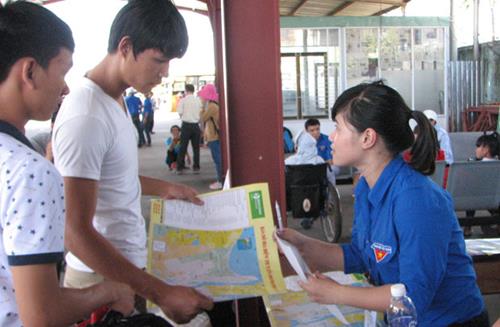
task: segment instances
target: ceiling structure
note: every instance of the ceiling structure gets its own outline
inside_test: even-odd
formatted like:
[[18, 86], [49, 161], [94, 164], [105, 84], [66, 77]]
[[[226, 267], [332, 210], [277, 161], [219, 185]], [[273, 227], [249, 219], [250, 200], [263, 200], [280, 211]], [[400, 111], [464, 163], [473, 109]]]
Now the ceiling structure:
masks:
[[316, 16], [320, 17], [327, 16], [379, 16], [393, 10], [402, 7], [404, 10], [404, 6], [411, 0], [352, 0], [348, 1], [342, 0], [280, 0], [280, 16]]
[[[330, 16], [379, 16], [398, 8], [404, 9], [405, 5], [411, 0], [279, 0], [280, 16], [294, 17], [295, 16], [315, 16], [319, 17]], [[197, 12], [201, 14], [207, 14], [207, 9], [206, 0], [174, 0], [174, 2], [179, 9], [189, 10]], [[37, 2], [48, 4], [63, 0], [37, 0]], [[0, 3], [4, 3], [4, 0], [0, 0]]]

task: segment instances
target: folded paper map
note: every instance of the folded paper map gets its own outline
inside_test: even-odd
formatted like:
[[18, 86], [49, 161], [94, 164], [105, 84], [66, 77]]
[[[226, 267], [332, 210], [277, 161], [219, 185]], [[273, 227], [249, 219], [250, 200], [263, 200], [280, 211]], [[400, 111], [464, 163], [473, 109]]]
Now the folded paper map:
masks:
[[262, 183], [233, 188], [229, 190], [199, 195], [205, 204], [201, 206], [177, 200], [152, 200], [149, 245], [149, 259], [148, 266], [150, 273], [170, 284], [193, 287], [217, 301], [281, 293], [286, 290], [282, 274], [276, 245], [272, 238], [274, 226], [268, 188], [267, 184]]
[[[263, 296], [270, 322], [272, 327], [293, 327], [297, 326], [320, 327], [340, 326], [363, 327], [368, 327], [383, 326], [383, 314], [344, 305], [324, 305], [313, 302], [309, 299], [308, 294], [298, 286], [297, 281], [302, 278], [298, 276], [289, 276], [285, 280], [288, 291], [286, 293]], [[339, 271], [325, 273], [326, 276], [333, 279], [341, 284], [362, 287], [370, 287], [364, 276], [356, 274], [347, 275]]]

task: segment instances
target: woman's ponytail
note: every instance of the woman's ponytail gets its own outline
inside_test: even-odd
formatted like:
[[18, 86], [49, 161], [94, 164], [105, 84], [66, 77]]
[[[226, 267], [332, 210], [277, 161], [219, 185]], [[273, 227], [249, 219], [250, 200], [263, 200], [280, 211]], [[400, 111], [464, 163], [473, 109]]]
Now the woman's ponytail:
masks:
[[419, 111], [412, 111], [411, 116], [417, 122], [418, 130], [418, 135], [410, 150], [411, 155], [411, 159], [409, 163], [414, 169], [425, 175], [432, 175], [435, 170], [435, 162], [439, 149], [439, 145], [437, 139], [437, 134], [434, 128], [425, 115]]

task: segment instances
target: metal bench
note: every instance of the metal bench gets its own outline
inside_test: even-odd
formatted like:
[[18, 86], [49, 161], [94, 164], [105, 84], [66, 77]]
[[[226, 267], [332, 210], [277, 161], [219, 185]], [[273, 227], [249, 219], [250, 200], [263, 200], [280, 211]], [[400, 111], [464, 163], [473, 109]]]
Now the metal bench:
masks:
[[474, 157], [475, 153], [475, 148], [476, 141], [484, 132], [454, 132], [449, 134], [452, 150], [454, 158], [454, 161], [465, 161], [472, 157]]
[[[449, 171], [447, 189], [454, 201], [454, 207], [456, 211], [491, 210], [498, 210], [500, 202], [500, 161], [461, 161], [452, 163]], [[464, 226], [483, 225], [487, 225], [500, 223], [500, 215], [497, 213], [490, 216], [474, 217], [459, 218], [460, 225]]]
[[446, 162], [444, 161], [436, 161], [436, 166], [435, 171], [430, 177], [434, 182], [440, 186], [444, 187], [444, 182], [446, 166]]

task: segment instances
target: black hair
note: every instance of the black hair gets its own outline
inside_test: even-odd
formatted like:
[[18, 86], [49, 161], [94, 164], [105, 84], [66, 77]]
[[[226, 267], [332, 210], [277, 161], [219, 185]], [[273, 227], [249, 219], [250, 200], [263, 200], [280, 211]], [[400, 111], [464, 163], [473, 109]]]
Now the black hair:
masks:
[[20, 59], [26, 57], [33, 57], [39, 65], [45, 69], [49, 66], [50, 60], [57, 56], [62, 48], [65, 48], [72, 52], [74, 51], [74, 41], [69, 26], [49, 10], [39, 5], [30, 2], [20, 1], [15, 2], [8, 2], [4, 7], [0, 7], [0, 82], [3, 82], [7, 77], [13, 65]]
[[185, 91], [187, 92], [194, 93], [194, 89], [195, 90], [193, 85], [191, 84], [185, 84]]
[[435, 161], [440, 148], [437, 136], [437, 131], [422, 111], [411, 111], [412, 117], [416, 122], [417, 120], [418, 136], [413, 143], [410, 151], [411, 155], [410, 165], [424, 174], [429, 175], [433, 174], [435, 169]]
[[177, 125], [172, 125], [174, 126], [171, 126], [170, 131], [171, 133], [173, 129], [176, 128], [180, 131], [182, 129]]
[[127, 4], [119, 11], [113, 22], [111, 27], [108, 48], [108, 53], [112, 54], [117, 50], [120, 40], [126, 36], [130, 37], [133, 48], [134, 57], [148, 49], [156, 49], [162, 52], [165, 57], [170, 59], [182, 57], [187, 50], [188, 42], [188, 38], [187, 29], [183, 18], [173, 3], [169, 0], [129, 0]]
[[[410, 110], [399, 93], [381, 81], [369, 83], [363, 83], [348, 89], [339, 96], [332, 108], [332, 121], [340, 113], [344, 113], [344, 118], [360, 133], [371, 127], [381, 136], [388, 151], [395, 156], [411, 146], [412, 157], [409, 163], [414, 169], [425, 175], [431, 175], [435, 169], [435, 160], [437, 153], [437, 139], [431, 124], [422, 112]], [[411, 117], [415, 120], [420, 128], [420, 133], [416, 141], [409, 124]]]
[[304, 124], [305, 130], [307, 130], [309, 126], [320, 126], [320, 122], [319, 120], [314, 118], [310, 118], [305, 121], [305, 126]]
[[477, 139], [476, 143], [476, 147], [478, 147], [483, 146], [488, 148], [492, 157], [499, 157], [500, 153], [500, 141], [499, 134], [496, 132], [490, 133], [492, 134], [487, 134], [487, 132], [485, 132]]
[[60, 109], [59, 107], [51, 116], [51, 120], [50, 118], [52, 124], [54, 124], [57, 117], [58, 113]]
[[[416, 125], [413, 131], [414, 135], [417, 137], [421, 134], [420, 129], [421, 129], [419, 125]], [[437, 140], [437, 132], [435, 128], [432, 128], [431, 131], [434, 135], [435, 139]], [[439, 152], [440, 148], [440, 145], [438, 141], [436, 142], [435, 146], [436, 148], [436, 152]], [[423, 114], [424, 116], [426, 115], [421, 112], [415, 112], [414, 115], [419, 115]]]

